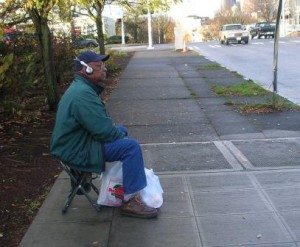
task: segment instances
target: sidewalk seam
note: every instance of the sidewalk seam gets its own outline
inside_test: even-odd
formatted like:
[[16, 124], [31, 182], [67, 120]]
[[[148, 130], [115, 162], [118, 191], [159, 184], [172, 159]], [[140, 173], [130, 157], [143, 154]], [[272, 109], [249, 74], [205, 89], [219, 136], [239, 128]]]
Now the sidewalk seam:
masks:
[[251, 182], [257, 191], [260, 197], [268, 208], [269, 208], [272, 213], [274, 213], [274, 217], [276, 221], [282, 229], [282, 230], [286, 230], [284, 232], [288, 234], [287, 237], [292, 238], [290, 239], [297, 243], [297, 238], [293, 233], [288, 224], [285, 220], [280, 214], [276, 207], [267, 193], [255, 176], [254, 174], [247, 174]]
[[213, 142], [218, 149], [222, 154], [229, 164], [235, 170], [244, 170], [244, 169], [235, 157], [230, 151], [226, 145], [225, 146], [223, 141], [215, 141]]
[[244, 168], [250, 170], [254, 168], [254, 166], [252, 164], [240, 150], [230, 141], [224, 141], [224, 144], [231, 152], [237, 159], [242, 165]]
[[205, 247], [204, 246], [203, 240], [204, 241], [201, 236], [201, 224], [199, 227], [195, 213], [195, 209], [193, 205], [193, 199], [192, 192], [188, 177], [184, 176], [182, 176], [183, 184], [187, 189], [187, 193], [188, 199], [192, 212], [193, 215], [192, 216], [195, 224], [197, 228], [197, 231], [198, 239], [201, 245], [201, 247]]

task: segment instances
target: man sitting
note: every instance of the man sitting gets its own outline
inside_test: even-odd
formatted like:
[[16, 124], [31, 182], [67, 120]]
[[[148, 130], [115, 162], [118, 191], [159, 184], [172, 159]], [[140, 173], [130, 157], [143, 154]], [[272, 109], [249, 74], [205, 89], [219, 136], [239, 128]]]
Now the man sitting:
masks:
[[146, 206], [141, 200], [139, 193], [147, 184], [144, 168], [144, 163], [141, 149], [139, 143], [135, 140], [127, 137], [128, 133], [127, 129], [122, 126], [115, 126], [107, 112], [104, 104], [99, 96], [103, 89], [102, 86], [106, 77], [106, 70], [104, 62], [109, 59], [109, 55], [99, 55], [91, 51], [84, 51], [75, 58], [75, 78], [60, 100], [57, 112], [55, 125], [52, 136], [50, 145], [51, 153], [66, 164], [69, 164], [84, 172], [99, 173], [103, 172], [105, 168], [105, 161], [111, 162], [118, 161], [122, 161], [124, 196], [124, 201], [120, 210], [121, 214], [131, 216], [143, 218], [152, 218], [158, 215], [157, 209]]

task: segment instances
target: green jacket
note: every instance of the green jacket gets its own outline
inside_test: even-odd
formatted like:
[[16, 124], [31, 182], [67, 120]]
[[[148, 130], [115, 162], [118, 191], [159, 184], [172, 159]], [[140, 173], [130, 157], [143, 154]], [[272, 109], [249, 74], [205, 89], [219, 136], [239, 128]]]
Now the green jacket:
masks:
[[124, 133], [118, 130], [114, 125], [111, 118], [108, 115], [104, 104], [99, 97], [102, 89], [97, 87], [82, 76], [77, 74], [74, 80], [61, 99], [57, 111], [55, 126], [52, 135], [50, 146], [51, 153], [57, 158], [73, 167], [84, 171], [100, 173], [104, 170], [104, 165], [103, 144], [106, 142], [111, 142], [124, 137]]

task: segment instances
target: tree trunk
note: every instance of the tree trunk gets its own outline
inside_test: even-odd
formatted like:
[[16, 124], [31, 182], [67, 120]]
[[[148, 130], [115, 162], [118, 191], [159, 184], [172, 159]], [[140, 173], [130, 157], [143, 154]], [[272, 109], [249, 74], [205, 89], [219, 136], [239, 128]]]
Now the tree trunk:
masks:
[[47, 22], [43, 23], [42, 22], [41, 30], [42, 30], [41, 34], [42, 38], [42, 47], [43, 61], [46, 78], [47, 88], [48, 102], [49, 106], [49, 110], [56, 110], [58, 105], [59, 97], [57, 83], [54, 63], [52, 51], [52, 46], [51, 35]]
[[44, 18], [39, 15], [38, 12], [33, 10], [33, 18], [36, 30], [38, 34], [40, 48], [41, 50], [42, 60], [46, 82], [47, 90], [47, 99], [50, 112], [51, 111], [55, 111], [57, 108], [59, 97], [57, 83], [55, 74], [55, 70], [52, 51], [52, 43], [50, 30], [47, 22], [47, 18]]
[[74, 18], [72, 14], [70, 22], [71, 34], [71, 39], [73, 44], [74, 44], [76, 37], [75, 29]]
[[102, 13], [98, 13], [97, 17], [96, 18], [96, 22], [98, 38], [100, 54], [105, 54], [104, 36], [103, 30]]

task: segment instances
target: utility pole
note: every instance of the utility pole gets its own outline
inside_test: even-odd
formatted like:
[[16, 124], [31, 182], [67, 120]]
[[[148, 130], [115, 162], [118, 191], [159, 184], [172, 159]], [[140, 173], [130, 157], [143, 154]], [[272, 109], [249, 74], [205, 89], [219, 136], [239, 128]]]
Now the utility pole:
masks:
[[160, 16], [159, 15], [157, 19], [158, 25], [158, 43], [161, 44], [161, 37], [160, 24], [160, 19], [159, 21]]
[[275, 104], [275, 100], [277, 93], [277, 76], [278, 58], [278, 54], [279, 42], [278, 44], [280, 25], [280, 20], [282, 8], [282, 4], [283, 0], [279, 0], [277, 14], [276, 21], [276, 25], [274, 45], [274, 49], [273, 68], [273, 104]]
[[152, 34], [152, 23], [151, 23], [152, 21], [150, 9], [150, 5], [148, 2], [148, 49], [154, 49], [153, 45]]
[[122, 6], [121, 24], [121, 29], [122, 41], [122, 45], [125, 45], [125, 38], [124, 23], [124, 11]]
[[285, 20], [286, 13], [285, 4], [285, 0], [282, 0], [282, 36], [285, 37], [286, 35], [286, 18]]
[[121, 21], [121, 25], [122, 39], [122, 45], [125, 45], [125, 38], [124, 23], [124, 19], [122, 16]]

